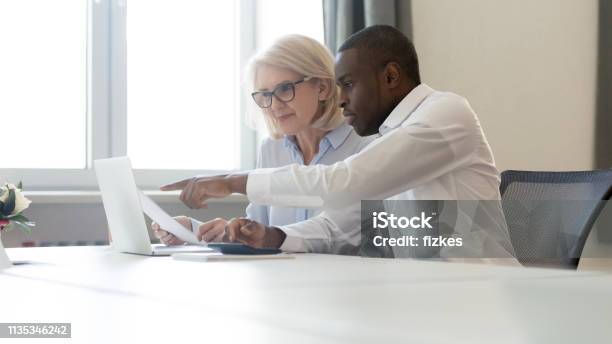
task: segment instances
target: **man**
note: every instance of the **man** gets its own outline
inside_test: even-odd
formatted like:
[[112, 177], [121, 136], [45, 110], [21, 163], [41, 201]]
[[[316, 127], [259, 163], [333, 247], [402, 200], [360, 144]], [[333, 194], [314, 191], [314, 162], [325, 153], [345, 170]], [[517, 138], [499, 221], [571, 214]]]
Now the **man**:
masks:
[[[278, 228], [264, 226], [246, 219], [233, 219], [226, 228], [229, 240], [242, 242], [255, 247], [277, 247], [289, 251], [329, 252], [335, 245], [347, 240], [354, 246], [359, 233], [347, 227], [360, 225], [355, 210], [356, 202], [369, 199], [441, 200], [491, 200], [498, 204], [500, 178], [489, 146], [475, 114], [465, 99], [455, 94], [439, 92], [421, 83], [417, 56], [412, 42], [399, 31], [389, 26], [378, 25], [366, 28], [351, 36], [339, 49], [336, 61], [336, 79], [341, 91], [340, 101], [346, 121], [362, 136], [379, 133], [380, 137], [359, 153], [331, 166], [302, 166], [292, 165], [275, 169], [255, 170], [247, 173], [213, 177], [197, 177], [162, 187], [162, 191], [182, 189], [181, 199], [191, 208], [202, 208], [208, 198], [224, 197], [232, 193], [244, 193], [255, 203], [295, 206], [321, 206], [326, 210], [319, 216], [308, 221]], [[505, 224], [490, 228], [480, 228], [474, 236], [479, 241], [477, 251], [488, 258], [513, 257], [513, 252]]]

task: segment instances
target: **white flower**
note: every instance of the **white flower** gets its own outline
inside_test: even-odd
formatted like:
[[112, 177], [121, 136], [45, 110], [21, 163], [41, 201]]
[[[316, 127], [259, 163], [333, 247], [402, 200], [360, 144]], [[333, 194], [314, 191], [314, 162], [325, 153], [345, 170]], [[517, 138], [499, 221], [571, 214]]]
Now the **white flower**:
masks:
[[15, 215], [20, 213], [29, 207], [31, 201], [22, 195], [22, 191], [12, 184], [6, 183], [4, 186], [0, 187], [0, 189], [2, 192], [2, 196], [0, 196], [0, 201], [5, 202], [7, 201], [9, 194], [8, 190], [11, 189], [15, 190], [15, 207], [13, 211], [10, 215]]

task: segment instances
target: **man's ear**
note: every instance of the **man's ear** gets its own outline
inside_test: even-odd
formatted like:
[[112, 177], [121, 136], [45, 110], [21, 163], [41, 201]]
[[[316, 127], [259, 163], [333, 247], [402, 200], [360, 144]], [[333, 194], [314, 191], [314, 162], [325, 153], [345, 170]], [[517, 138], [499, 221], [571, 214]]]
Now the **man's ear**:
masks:
[[390, 88], [394, 88], [398, 86], [401, 82], [401, 68], [397, 62], [390, 62], [385, 66], [384, 73], [384, 80], [386, 85]]
[[333, 81], [328, 79], [321, 79], [319, 80], [318, 91], [318, 99], [319, 101], [323, 101], [327, 100], [331, 96], [333, 89], [335, 85]]

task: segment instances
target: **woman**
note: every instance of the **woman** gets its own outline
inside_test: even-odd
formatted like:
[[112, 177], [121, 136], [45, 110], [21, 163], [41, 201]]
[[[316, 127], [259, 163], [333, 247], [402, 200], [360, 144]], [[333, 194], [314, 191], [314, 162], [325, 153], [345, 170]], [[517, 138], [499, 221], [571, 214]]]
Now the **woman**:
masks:
[[[334, 59], [328, 49], [313, 39], [299, 35], [289, 35], [278, 40], [269, 48], [251, 60], [248, 70], [253, 89], [252, 100], [262, 111], [270, 137], [263, 142], [259, 150], [257, 168], [278, 167], [291, 164], [332, 164], [358, 152], [374, 138], [359, 137], [349, 125], [345, 123], [338, 104], [339, 92], [335, 84], [334, 67]], [[310, 209], [263, 206], [249, 204], [246, 210], [247, 218], [269, 226], [281, 226], [309, 219], [321, 212]], [[186, 227], [200, 233], [204, 232], [203, 241], [221, 241], [227, 220], [219, 218], [203, 223], [180, 215], [177, 220]], [[170, 245], [182, 244], [183, 242], [153, 223], [154, 234], [165, 244]]]

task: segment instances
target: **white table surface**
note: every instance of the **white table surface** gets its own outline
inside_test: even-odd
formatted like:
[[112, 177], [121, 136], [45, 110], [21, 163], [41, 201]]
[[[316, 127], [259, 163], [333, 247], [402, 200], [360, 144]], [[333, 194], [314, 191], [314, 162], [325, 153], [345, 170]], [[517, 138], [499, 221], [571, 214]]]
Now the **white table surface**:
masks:
[[[285, 260], [198, 262], [178, 261], [168, 257], [148, 257], [116, 253], [108, 247], [62, 247], [58, 248], [23, 248], [6, 250], [13, 261], [27, 260], [30, 264], [14, 266], [0, 273], [0, 322], [72, 322], [72, 339], [31, 339], [32, 342], [178, 343], [182, 341], [237, 343], [611, 343], [612, 337], [612, 275], [602, 273], [391, 259], [379, 259], [306, 254]], [[15, 339], [19, 344], [29, 340]]]

